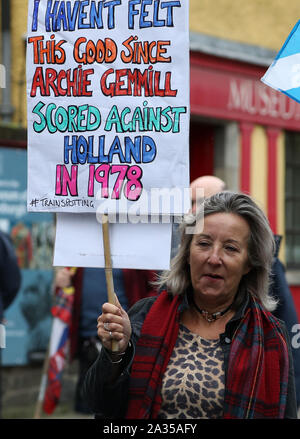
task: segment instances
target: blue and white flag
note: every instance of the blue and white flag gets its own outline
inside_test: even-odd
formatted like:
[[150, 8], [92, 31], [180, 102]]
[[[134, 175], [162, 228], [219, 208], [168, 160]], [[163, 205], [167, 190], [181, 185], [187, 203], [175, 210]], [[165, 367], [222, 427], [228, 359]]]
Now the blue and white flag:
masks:
[[275, 89], [285, 94], [300, 103], [300, 20], [299, 20], [289, 35], [281, 49], [265, 74], [261, 79], [262, 82]]

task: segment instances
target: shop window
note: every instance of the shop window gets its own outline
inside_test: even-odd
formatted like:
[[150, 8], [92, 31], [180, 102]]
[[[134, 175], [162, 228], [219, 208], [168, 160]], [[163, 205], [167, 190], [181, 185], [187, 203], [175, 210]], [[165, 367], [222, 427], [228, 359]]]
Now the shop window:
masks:
[[286, 134], [286, 168], [285, 191], [285, 209], [286, 217], [285, 215], [286, 227], [286, 263], [288, 268], [293, 269], [300, 269], [300, 134], [291, 132]]

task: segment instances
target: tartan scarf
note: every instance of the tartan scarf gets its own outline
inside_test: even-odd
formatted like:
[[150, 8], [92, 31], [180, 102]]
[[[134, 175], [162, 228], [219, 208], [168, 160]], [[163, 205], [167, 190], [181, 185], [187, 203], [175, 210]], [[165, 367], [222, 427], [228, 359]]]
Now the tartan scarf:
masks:
[[[224, 409], [223, 417], [228, 419], [257, 418], [284, 418], [287, 393], [288, 373], [288, 356], [287, 345], [281, 328], [275, 317], [269, 312], [265, 311], [257, 299], [250, 295], [250, 305], [240, 323], [234, 335], [231, 346], [225, 390]], [[126, 419], [156, 419], [162, 403], [161, 388], [162, 379], [177, 339], [179, 328], [179, 306], [183, 297], [177, 296], [173, 298], [164, 290], [158, 297], [150, 309], [143, 324], [140, 336], [136, 346], [136, 351], [132, 366], [129, 394], [129, 401]]]

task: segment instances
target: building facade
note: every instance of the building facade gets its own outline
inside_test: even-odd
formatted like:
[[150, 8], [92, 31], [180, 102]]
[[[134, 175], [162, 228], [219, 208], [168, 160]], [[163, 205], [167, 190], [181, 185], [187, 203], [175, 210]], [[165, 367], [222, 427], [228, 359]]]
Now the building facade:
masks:
[[251, 194], [267, 214], [274, 234], [283, 236], [280, 253], [280, 258], [286, 263], [288, 270], [287, 276], [297, 304], [299, 299], [298, 286], [299, 282], [298, 273], [300, 258], [298, 218], [300, 214], [297, 195], [299, 168], [299, 153], [300, 105], [286, 96], [264, 85], [260, 79], [275, 56], [275, 52], [254, 46], [219, 39], [198, 34], [191, 34], [190, 78], [191, 126], [190, 132], [191, 180], [200, 175], [214, 174], [225, 180], [229, 189], [238, 190]]
[[264, 85], [260, 80], [282, 46], [298, 19], [300, 8], [297, 2], [291, 1], [288, 8], [276, 1], [252, 1], [244, 2], [242, 7], [235, 1], [220, 0], [210, 4], [206, 1], [200, 2], [191, 1], [190, 34], [190, 47], [191, 127], [190, 134], [191, 168], [191, 180], [200, 174], [212, 173], [224, 179], [230, 189], [238, 189], [252, 195], [265, 211], [269, 219], [273, 232], [282, 236], [280, 251], [280, 258], [287, 266], [287, 278], [300, 316], [300, 229], [299, 225], [300, 207], [297, 191], [299, 178], [300, 132], [300, 104], [280, 93]]

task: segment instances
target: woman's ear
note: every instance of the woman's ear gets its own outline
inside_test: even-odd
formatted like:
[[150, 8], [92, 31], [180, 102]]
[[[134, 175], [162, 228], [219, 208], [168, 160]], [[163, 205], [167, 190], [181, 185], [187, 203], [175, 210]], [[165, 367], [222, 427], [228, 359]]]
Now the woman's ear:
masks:
[[251, 271], [252, 267], [248, 262], [245, 266], [244, 270], [243, 275], [245, 275], [249, 273]]

